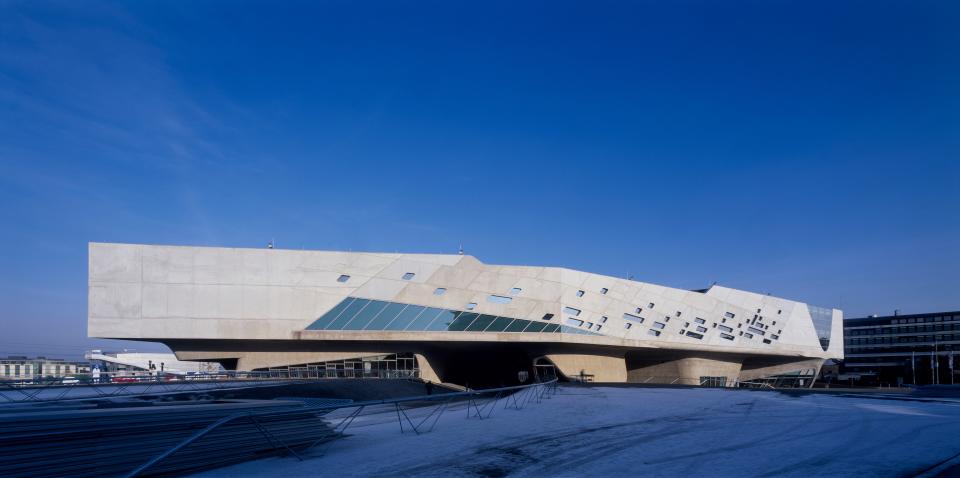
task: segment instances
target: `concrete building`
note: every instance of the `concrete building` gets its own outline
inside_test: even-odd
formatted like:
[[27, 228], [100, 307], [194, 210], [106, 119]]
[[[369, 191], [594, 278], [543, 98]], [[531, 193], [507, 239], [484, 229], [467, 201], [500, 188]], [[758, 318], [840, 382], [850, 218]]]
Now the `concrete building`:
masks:
[[71, 361], [40, 356], [32, 358], [25, 356], [9, 356], [0, 360], [0, 380], [7, 380], [30, 381], [45, 379], [53, 379], [90, 373], [90, 367], [88, 363]]
[[848, 319], [844, 321], [845, 358], [838, 375], [842, 382], [851, 381], [855, 384], [867, 385], [930, 384], [949, 384], [958, 383], [954, 368], [960, 368], [960, 364], [955, 364], [955, 355], [960, 349], [960, 311], [950, 311], [906, 315], [876, 316]]
[[185, 375], [189, 373], [214, 373], [222, 370], [217, 362], [179, 361], [174, 354], [127, 352], [104, 352], [100, 350], [90, 350], [84, 356], [91, 364], [110, 376], [137, 376], [149, 374]]
[[474, 385], [518, 382], [554, 372], [566, 378], [597, 381], [731, 385], [736, 382], [792, 379], [796, 385], [809, 385], [825, 359], [843, 357], [842, 312], [775, 297], [718, 286], [692, 291], [555, 267], [488, 265], [469, 255], [405, 254], [161, 246], [91, 243], [89, 247], [89, 301], [88, 334], [92, 337], [156, 341], [168, 345], [180, 360], [216, 361], [241, 371], [288, 367], [326, 369], [330, 363], [364, 363], [357, 357], [377, 357], [380, 363], [412, 355], [418, 375], [427, 380]]

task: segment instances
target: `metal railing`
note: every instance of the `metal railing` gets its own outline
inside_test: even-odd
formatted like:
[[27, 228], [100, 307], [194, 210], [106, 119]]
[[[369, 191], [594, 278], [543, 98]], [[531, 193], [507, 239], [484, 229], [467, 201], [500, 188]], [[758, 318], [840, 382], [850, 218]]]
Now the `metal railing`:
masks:
[[[502, 409], [520, 410], [532, 403], [540, 403], [556, 393], [557, 379], [549, 381], [517, 386], [426, 395], [396, 399], [380, 400], [312, 406], [280, 411], [238, 413], [221, 418], [136, 468], [125, 476], [132, 477], [141, 476], [155, 469], [164, 462], [198, 444], [218, 430], [240, 421], [253, 423], [260, 432], [272, 452], [289, 454], [301, 460], [303, 452], [341, 436], [365, 411], [375, 410], [371, 413], [395, 413], [401, 434], [412, 432], [417, 435], [432, 431], [443, 414], [450, 409], [453, 402], [465, 403], [466, 419], [490, 419], [498, 405], [503, 404]], [[325, 428], [309, 442], [292, 444], [285, 441], [285, 435], [291, 433], [288, 425], [283, 435], [271, 432], [268, 424], [278, 417], [303, 414], [308, 412], [320, 417], [339, 410], [346, 412], [343, 416], [329, 422], [331, 426]], [[409, 411], [415, 408], [433, 407], [423, 416], [412, 417]], [[218, 457], [204, 453], [195, 455], [197, 460], [217, 461]], [[204, 465], [187, 463], [182, 466], [187, 469], [200, 467]], [[316, 425], [304, 420], [304, 427], [312, 427], [316, 433]], [[204, 449], [219, 449], [207, 442]], [[169, 467], [161, 473], [170, 473]]]
[[223, 371], [178, 375], [163, 373], [132, 375], [128, 373], [115, 372], [111, 373], [103, 372], [98, 377], [80, 375], [68, 377], [39, 377], [30, 379], [4, 380], [0, 381], [0, 404], [87, 399], [111, 398], [128, 396], [207, 391], [281, 384], [301, 380], [324, 378], [322, 377], [292, 375], [278, 372], [249, 372]]

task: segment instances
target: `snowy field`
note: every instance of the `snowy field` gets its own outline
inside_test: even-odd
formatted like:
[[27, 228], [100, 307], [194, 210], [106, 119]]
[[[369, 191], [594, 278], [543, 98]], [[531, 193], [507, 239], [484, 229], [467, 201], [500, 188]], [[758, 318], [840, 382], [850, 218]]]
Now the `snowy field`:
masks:
[[310, 452], [302, 462], [293, 457], [270, 458], [214, 470], [197, 476], [216, 477], [280, 476], [285, 477], [320, 476], [642, 476], [765, 477], [780, 476], [892, 477], [915, 476], [951, 476], [960, 450], [960, 400], [947, 399], [923, 401], [835, 396], [816, 394], [793, 396], [773, 392], [709, 389], [596, 388], [561, 386], [554, 397], [520, 410], [504, 409], [500, 403], [490, 419], [467, 419], [464, 406], [448, 408], [432, 432], [421, 435], [400, 432], [395, 410], [386, 409], [359, 417], [347, 431], [350, 436]]

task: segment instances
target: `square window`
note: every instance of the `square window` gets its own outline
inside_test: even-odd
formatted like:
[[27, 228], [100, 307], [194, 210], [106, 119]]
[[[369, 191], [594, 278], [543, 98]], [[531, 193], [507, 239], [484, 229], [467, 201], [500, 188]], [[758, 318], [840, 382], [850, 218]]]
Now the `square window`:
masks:
[[734, 314], [730, 312], [725, 312], [724, 316], [727, 318], [735, 318], [735, 314]]
[[565, 307], [563, 311], [565, 314], [574, 316], [578, 316], [581, 312], [581, 310], [575, 308], [569, 307]]
[[601, 288], [600, 292], [605, 295], [606, 294], [608, 293], [608, 288]]
[[434, 292], [434, 295], [441, 296], [445, 294], [447, 290], [446, 288], [436, 288]]
[[676, 313], [676, 317], [680, 317], [682, 315], [681, 311], [677, 311]]
[[582, 290], [578, 290], [576, 294], [578, 298], [583, 296], [585, 292]]
[[547, 313], [549, 314], [545, 314], [542, 318], [542, 320], [551, 320], [554, 316], [554, 314], [553, 314]]
[[602, 323], [606, 323], [608, 319], [608, 317], [603, 315], [600, 321]]
[[406, 272], [408, 273], [403, 274], [402, 279], [405, 280], [411, 280], [415, 275], [415, 273], [410, 272]]
[[349, 280], [351, 276], [347, 275], [340, 275], [337, 280], [337, 281], [341, 283], [345, 283]]
[[697, 326], [696, 329], [698, 332], [703, 333], [707, 332], [708, 329], [702, 326]]
[[466, 307], [467, 310], [474, 310], [477, 305], [477, 303], [471, 302], [472, 303], [468, 303]]
[[515, 287], [509, 291], [510, 296], [511, 295], [518, 295], [521, 291], [523, 289]]
[[695, 322], [699, 324], [704, 324], [705, 322], [705, 320], [701, 318], [695, 318], [694, 322]]
[[655, 304], [651, 302], [651, 303], [648, 304], [648, 308], [652, 309], [653, 308], [655, 307]]
[[602, 325], [598, 324], [597, 324], [595, 329], [596, 331], [600, 331], [602, 329]]
[[656, 322], [652, 326], [656, 329], [663, 329], [665, 328], [665, 324], [664, 323]]
[[648, 331], [648, 335], [654, 336], [658, 336], [662, 333], [658, 330], [650, 329]]
[[632, 328], [632, 324], [628, 322], [627, 321], [624, 325], [625, 330], [626, 329], [630, 329]]

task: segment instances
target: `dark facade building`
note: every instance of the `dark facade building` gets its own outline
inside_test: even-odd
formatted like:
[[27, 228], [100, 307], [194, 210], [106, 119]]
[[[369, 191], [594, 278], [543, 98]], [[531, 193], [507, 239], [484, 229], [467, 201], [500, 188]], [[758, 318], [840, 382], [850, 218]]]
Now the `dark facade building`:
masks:
[[886, 385], [911, 384], [923, 385], [960, 383], [955, 374], [955, 368], [960, 368], [960, 363], [956, 363], [960, 353], [960, 311], [945, 312], [844, 319], [844, 340], [845, 358], [839, 374], [840, 381], [851, 380], [860, 385], [882, 384]]

